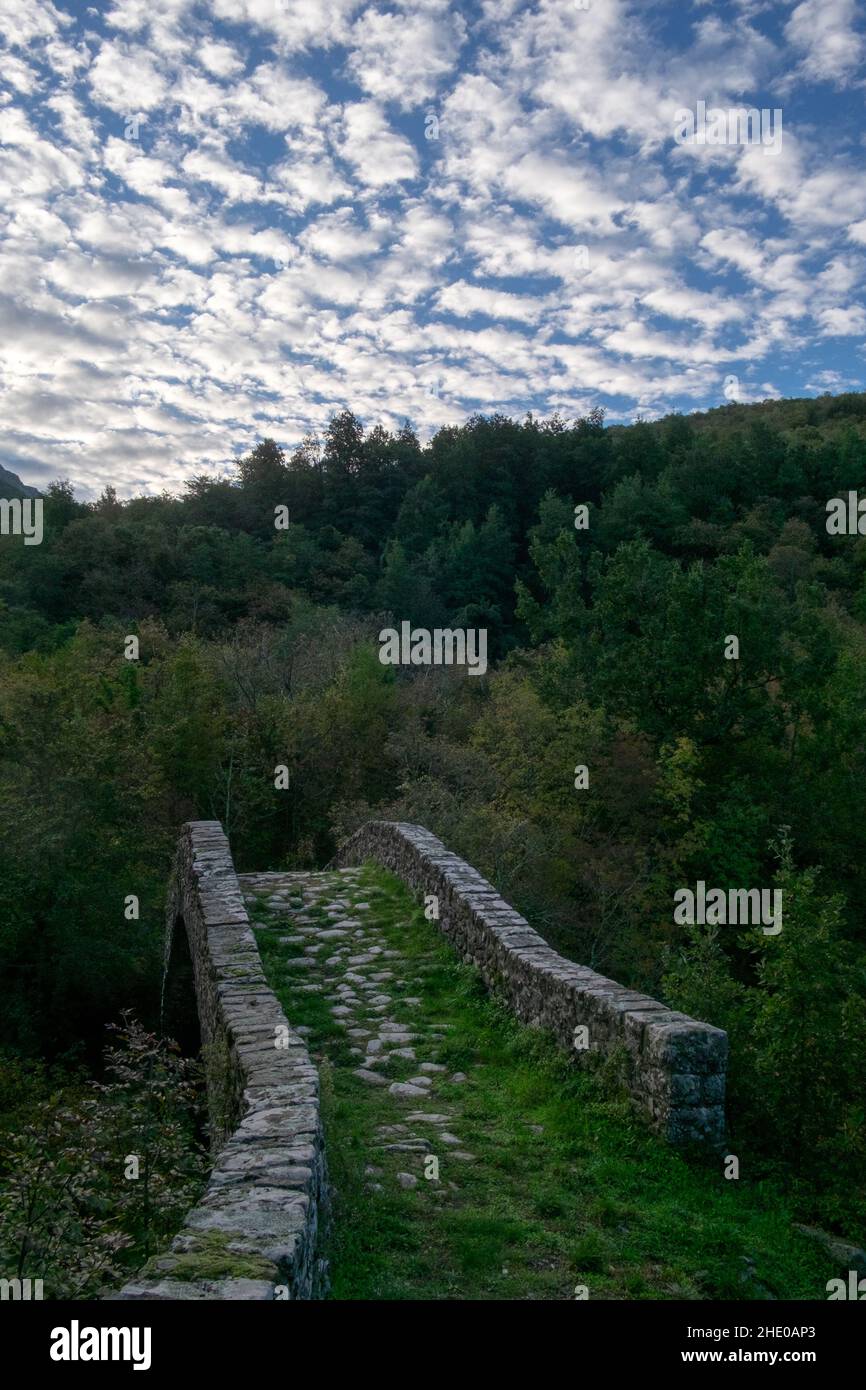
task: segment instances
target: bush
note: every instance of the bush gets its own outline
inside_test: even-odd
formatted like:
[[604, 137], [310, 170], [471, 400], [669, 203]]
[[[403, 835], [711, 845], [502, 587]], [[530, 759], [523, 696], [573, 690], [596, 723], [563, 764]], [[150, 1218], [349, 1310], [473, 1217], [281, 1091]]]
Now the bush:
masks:
[[201, 1191], [207, 1155], [197, 1137], [201, 1088], [197, 1064], [181, 1057], [174, 1043], [159, 1040], [126, 1014], [121, 1025], [110, 1027], [115, 1039], [105, 1052], [105, 1079], [40, 1096], [31, 1104], [28, 1123], [0, 1139], [0, 1269], [4, 1278], [43, 1279], [47, 1298], [93, 1297], [102, 1285], [119, 1280], [165, 1244]]

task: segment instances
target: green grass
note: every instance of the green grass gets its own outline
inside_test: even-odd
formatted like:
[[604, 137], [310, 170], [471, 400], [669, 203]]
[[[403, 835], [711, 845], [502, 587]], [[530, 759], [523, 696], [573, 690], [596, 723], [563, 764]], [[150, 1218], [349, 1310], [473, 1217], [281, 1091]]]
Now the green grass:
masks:
[[[393, 999], [389, 1016], [415, 1028], [440, 1024], [445, 1040], [423, 1044], [423, 1058], [469, 1074], [464, 1085], [435, 1084], [433, 1095], [412, 1107], [352, 1076], [351, 1042], [320, 995], [299, 992], [285, 961], [303, 948], [278, 942], [275, 932], [257, 932], [265, 970], [292, 1023], [313, 1029], [307, 1040], [320, 1067], [327, 1154], [334, 1195], [329, 1247], [333, 1299], [571, 1299], [584, 1284], [591, 1299], [826, 1299], [826, 1280], [836, 1273], [818, 1249], [792, 1230], [793, 1217], [783, 1192], [774, 1184], [724, 1179], [722, 1161], [688, 1159], [652, 1136], [607, 1078], [580, 1070], [546, 1036], [520, 1025], [484, 989], [476, 972], [459, 963], [450, 947], [395, 878], [368, 864], [357, 888], [341, 889], [345, 896], [372, 903], [370, 915], [403, 959], [382, 962], [396, 974], [385, 987]], [[448, 1125], [476, 1161], [460, 1163], [436, 1137], [436, 1128], [413, 1125], [413, 1131], [431, 1139], [427, 1152], [439, 1158], [439, 1181], [424, 1181], [417, 1159], [377, 1148], [376, 1126], [401, 1122], [412, 1109], [455, 1111]], [[388, 1076], [398, 1080], [417, 1072], [418, 1062], [394, 1061]], [[394, 1175], [407, 1169], [421, 1178], [416, 1189], [401, 1190]], [[421, 997], [421, 1005], [411, 1010], [399, 1002], [402, 995]], [[382, 1171], [365, 1177], [368, 1163]]]

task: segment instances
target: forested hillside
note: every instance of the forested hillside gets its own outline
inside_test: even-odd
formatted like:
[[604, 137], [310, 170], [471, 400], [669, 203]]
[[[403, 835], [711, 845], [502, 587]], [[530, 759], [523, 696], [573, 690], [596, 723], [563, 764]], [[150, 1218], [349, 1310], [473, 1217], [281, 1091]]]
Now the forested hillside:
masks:
[[[344, 413], [288, 457], [269, 439], [238, 463], [236, 479], [196, 477], [182, 495], [80, 503], [66, 481], [47, 489], [43, 544], [0, 538], [0, 858], [4, 905], [0, 943], [4, 1063], [0, 1100], [8, 1108], [44, 1094], [50, 1068], [96, 1067], [106, 1026], [128, 1007], [152, 1027], [158, 1002], [163, 889], [178, 824], [196, 816], [223, 821], [239, 869], [320, 867], [342, 835], [372, 816], [418, 821], [477, 866], [561, 952], [730, 1031], [730, 1143], [751, 1177], [781, 1168], [804, 1215], [856, 1236], [863, 1209], [866, 1001], [866, 821], [861, 808], [866, 762], [866, 536], [827, 534], [827, 501], [866, 487], [866, 395], [726, 407], [708, 414], [606, 429], [600, 413], [575, 422], [476, 418], [421, 445], [408, 428], [394, 436]], [[491, 667], [482, 679], [451, 669], [395, 669], [378, 661], [379, 629], [408, 620], [417, 626], [487, 627]], [[751, 928], [676, 926], [672, 894], [699, 879], [721, 888], [783, 887], [785, 928], [775, 937]], [[739, 660], [724, 659], [728, 635], [739, 637]], [[275, 788], [276, 766], [289, 767], [289, 790]], [[139, 636], [139, 660], [126, 659], [126, 637]], [[140, 898], [139, 919], [124, 916], [128, 895]], [[588, 768], [589, 788], [575, 789], [576, 766]], [[589, 524], [577, 530], [574, 509], [584, 504]]]

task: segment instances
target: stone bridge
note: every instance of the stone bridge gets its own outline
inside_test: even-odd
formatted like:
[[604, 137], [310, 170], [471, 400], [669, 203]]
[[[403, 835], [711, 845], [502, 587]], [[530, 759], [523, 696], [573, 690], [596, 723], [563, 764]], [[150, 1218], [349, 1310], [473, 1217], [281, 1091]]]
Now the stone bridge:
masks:
[[[165, 1022], [168, 1034], [199, 1036], [205, 1064], [215, 1156], [207, 1190], [169, 1249], [113, 1297], [124, 1299], [301, 1300], [320, 1297], [327, 1284], [319, 1253], [319, 1231], [327, 1211], [327, 1180], [317, 1072], [302, 1035], [294, 1031], [267, 981], [245, 904], [254, 890], [302, 882], [307, 893], [321, 875], [288, 873], [236, 876], [227, 839], [219, 822], [192, 822], [183, 827], [169, 889], [167, 908]], [[724, 1142], [724, 1101], [727, 1034], [695, 1020], [559, 956], [475, 869], [447, 850], [431, 832], [410, 824], [371, 821], [342, 845], [330, 869], [350, 882], [357, 866], [371, 861], [391, 871], [426, 905], [435, 925], [524, 1023], [550, 1033], [578, 1064], [590, 1055], [616, 1058], [636, 1108], [664, 1141], [717, 1151]], [[361, 1068], [370, 1081], [387, 1083]]]

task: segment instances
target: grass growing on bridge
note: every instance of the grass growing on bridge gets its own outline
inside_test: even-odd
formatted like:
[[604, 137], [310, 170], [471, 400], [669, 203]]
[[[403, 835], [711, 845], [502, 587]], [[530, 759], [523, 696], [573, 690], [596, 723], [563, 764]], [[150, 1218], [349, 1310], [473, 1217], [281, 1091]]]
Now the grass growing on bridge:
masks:
[[[335, 1192], [329, 1249], [333, 1299], [411, 1300], [574, 1299], [577, 1286], [586, 1286], [589, 1299], [826, 1299], [825, 1281], [836, 1272], [813, 1246], [795, 1233], [784, 1195], [776, 1186], [724, 1179], [721, 1162], [690, 1162], [651, 1135], [604, 1078], [581, 1071], [546, 1037], [519, 1024], [484, 989], [476, 972], [460, 963], [434, 923], [427, 922], [401, 882], [369, 865], [351, 897], [373, 904], [369, 915], [401, 958], [389, 960], [390, 1017], [418, 1032], [433, 1028], [446, 1034], [445, 1040], [418, 1044], [418, 1061], [394, 1061], [387, 1070], [388, 1079], [405, 1080], [426, 1059], [467, 1074], [467, 1082], [451, 1086], [437, 1076], [433, 1094], [426, 1101], [399, 1102], [384, 1088], [368, 1086], [352, 1074], [360, 1061], [323, 995], [298, 991], [299, 974], [285, 963], [304, 948], [279, 942], [276, 931], [257, 932], [265, 969], [291, 1023], [312, 1029], [307, 1040], [321, 1072], [328, 1163]], [[436, 1137], [436, 1128], [416, 1127], [440, 1162], [439, 1181], [425, 1181], [420, 1162], [408, 1169], [420, 1178], [417, 1188], [403, 1190], [395, 1175], [407, 1169], [407, 1154], [383, 1152], [376, 1128], [402, 1121], [414, 1110], [451, 1112], [448, 1126], [475, 1161], [460, 1163]], [[406, 995], [422, 1000], [414, 1009], [399, 1003]], [[325, 960], [337, 946], [329, 942], [317, 958]], [[255, 915], [266, 922], [270, 913], [263, 905]]]

